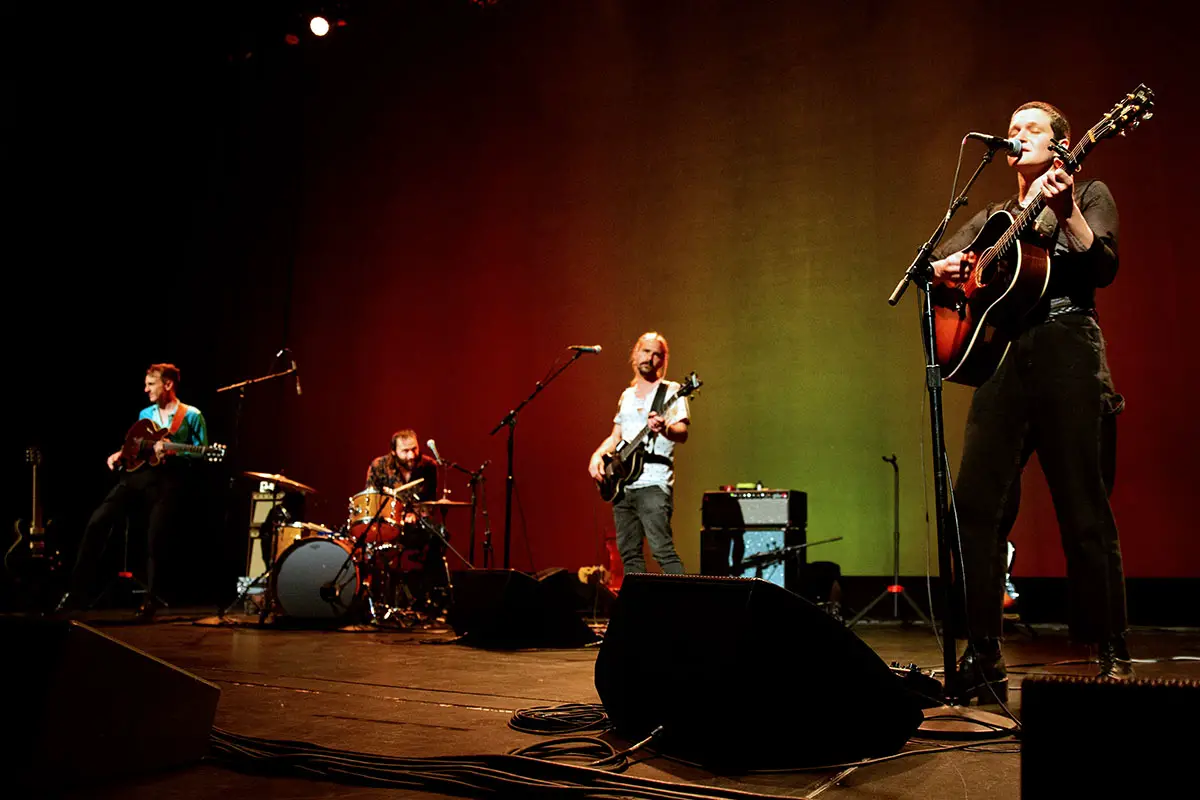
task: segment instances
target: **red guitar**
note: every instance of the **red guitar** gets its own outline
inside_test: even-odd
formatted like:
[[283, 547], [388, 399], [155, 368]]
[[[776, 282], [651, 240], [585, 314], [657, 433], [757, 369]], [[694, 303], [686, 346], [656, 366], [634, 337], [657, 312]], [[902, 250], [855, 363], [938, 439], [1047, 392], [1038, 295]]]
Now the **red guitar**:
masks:
[[[226, 447], [221, 444], [199, 445], [180, 444], [167, 440], [170, 433], [169, 429], [161, 427], [149, 419], [139, 419], [129, 430], [118, 460], [121, 469], [130, 472], [135, 471], [146, 465], [158, 466], [169, 452], [176, 452], [202, 455], [207, 461], [220, 462], [226, 454]], [[155, 453], [155, 445], [158, 441], [162, 443], [163, 455]]]
[[[956, 286], [938, 285], [931, 293], [935, 316], [936, 358], [946, 380], [979, 387], [996, 370], [1007, 351], [1011, 332], [1042, 298], [1049, 281], [1051, 265], [1047, 250], [1018, 241], [1018, 236], [1030, 227], [1045, 205], [1041, 192], [1015, 217], [1006, 211], [997, 211], [989, 217], [973, 242], [963, 252], [974, 255], [974, 266], [965, 281]], [[1065, 171], [1072, 175], [1098, 141], [1135, 129], [1142, 120], [1152, 118], [1154, 92], [1140, 84], [1086, 133], [1072, 151], [1058, 150]]]

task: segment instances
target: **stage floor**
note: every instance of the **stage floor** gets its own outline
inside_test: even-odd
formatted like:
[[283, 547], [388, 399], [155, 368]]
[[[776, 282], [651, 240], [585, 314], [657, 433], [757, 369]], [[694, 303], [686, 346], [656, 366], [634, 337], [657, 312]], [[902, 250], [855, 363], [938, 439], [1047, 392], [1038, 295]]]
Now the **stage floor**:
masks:
[[[407, 757], [505, 753], [543, 738], [509, 729], [507, 722], [518, 709], [567, 703], [599, 703], [592, 669], [600, 646], [563, 650], [486, 651], [456, 644], [448, 628], [398, 632], [372, 630], [359, 632], [263, 629], [249, 625], [202, 625], [207, 612], [169, 614], [148, 625], [122, 624], [129, 612], [113, 612], [80, 620], [120, 640], [221, 686], [216, 725], [230, 732], [265, 738], [297, 740], [336, 748]], [[865, 798], [1020, 798], [1020, 757], [1016, 745], [988, 745], [980, 749], [948, 751], [862, 767], [822, 790], [835, 773], [802, 773], [722, 777], [642, 750], [627, 774], [666, 781], [725, 787], [792, 797]], [[215, 764], [203, 764], [105, 787], [72, 796], [135, 798], [267, 797], [287, 799], [446, 796], [439, 794], [348, 785], [323, 780], [243, 774]], [[1012, 675], [1011, 710], [1020, 715], [1022, 678], [1035, 673], [1092, 675], [1086, 651], [1070, 644], [1063, 628], [1040, 627], [1011, 633], [1005, 648]], [[1134, 658], [1163, 660], [1137, 664], [1138, 677], [1200, 679], [1200, 663], [1177, 657], [1200, 657], [1200, 630], [1138, 630], [1129, 637]], [[929, 626], [865, 621], [853, 629], [885, 661], [939, 667], [941, 649]], [[906, 750], [945, 743], [913, 739]], [[626, 744], [606, 733], [617, 747]]]

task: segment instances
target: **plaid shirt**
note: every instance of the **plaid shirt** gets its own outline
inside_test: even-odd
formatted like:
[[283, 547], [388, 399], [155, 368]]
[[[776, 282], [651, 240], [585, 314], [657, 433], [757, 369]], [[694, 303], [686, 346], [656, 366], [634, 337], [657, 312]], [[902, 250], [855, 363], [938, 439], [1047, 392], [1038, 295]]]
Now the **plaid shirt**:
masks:
[[374, 459], [371, 463], [366, 476], [366, 488], [395, 488], [420, 478], [424, 478], [424, 482], [417, 488], [417, 494], [422, 501], [436, 499], [438, 478], [436, 461], [425, 454], [420, 455], [409, 477], [405, 477], [399, 460], [393, 452]]

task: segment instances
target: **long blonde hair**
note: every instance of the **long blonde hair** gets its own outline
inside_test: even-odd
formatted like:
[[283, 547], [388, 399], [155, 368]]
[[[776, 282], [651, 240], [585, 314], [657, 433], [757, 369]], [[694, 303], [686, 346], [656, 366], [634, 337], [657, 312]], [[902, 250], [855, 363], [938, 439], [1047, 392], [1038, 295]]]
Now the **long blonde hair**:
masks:
[[641, 342], [647, 339], [653, 339], [662, 344], [663, 352], [663, 365], [659, 377], [665, 380], [669, 358], [669, 344], [665, 338], [660, 334], [654, 331], [650, 331], [639, 336], [631, 349], [629, 358], [631, 367], [634, 373], [631, 385], [636, 385], [638, 376], [636, 363], [638, 349]]

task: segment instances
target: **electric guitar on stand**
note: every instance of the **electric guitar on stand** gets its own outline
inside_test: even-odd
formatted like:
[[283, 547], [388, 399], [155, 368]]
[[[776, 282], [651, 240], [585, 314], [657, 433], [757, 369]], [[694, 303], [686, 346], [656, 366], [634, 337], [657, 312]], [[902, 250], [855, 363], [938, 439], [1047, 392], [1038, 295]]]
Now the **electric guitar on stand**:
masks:
[[[618, 502], [623, 496], [625, 487], [639, 478], [644, 466], [645, 450], [643, 445], [650, 432], [648, 424], [631, 440], [620, 443], [614, 453], [603, 455], [603, 478], [597, 482], [601, 498], [607, 502]], [[661, 413], [666, 412], [676, 401], [695, 392], [703, 384], [692, 371], [683, 383], [680, 389], [665, 402]]]
[[45, 588], [44, 584], [61, 568], [60, 554], [49, 544], [48, 524], [44, 523], [38, 483], [38, 469], [43, 460], [40, 450], [34, 446], [26, 449], [26, 462], [30, 465], [32, 473], [32, 512], [29, 522], [19, 519], [14, 523], [15, 540], [5, 553], [3, 560], [5, 571], [12, 580], [24, 589]]
[[[1049, 251], [1017, 240], [1033, 224], [1045, 206], [1041, 191], [1016, 217], [1004, 210], [992, 213], [973, 242], [963, 250], [974, 262], [967, 278], [959, 285], [939, 285], [931, 292], [936, 333], [936, 359], [947, 381], [978, 387], [992, 375], [1007, 352], [1011, 332], [1041, 300], [1049, 283], [1051, 264]], [[1074, 174], [1090, 151], [1103, 139], [1125, 134], [1152, 117], [1154, 92], [1144, 85], [1139, 85], [1081, 137], [1078, 144], [1069, 152], [1060, 144], [1051, 146], [1068, 174]]]

